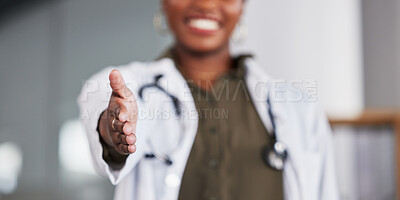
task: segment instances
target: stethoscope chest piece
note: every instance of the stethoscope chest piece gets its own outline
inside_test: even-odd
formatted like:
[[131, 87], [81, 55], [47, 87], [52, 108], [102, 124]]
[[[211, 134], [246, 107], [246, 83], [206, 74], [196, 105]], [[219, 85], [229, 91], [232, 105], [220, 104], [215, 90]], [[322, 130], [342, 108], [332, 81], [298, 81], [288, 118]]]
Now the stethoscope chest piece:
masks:
[[271, 168], [280, 171], [282, 171], [285, 165], [285, 162], [287, 158], [287, 154], [286, 146], [282, 143], [278, 141], [275, 141], [270, 144], [266, 146], [262, 149], [262, 156], [265, 163]]

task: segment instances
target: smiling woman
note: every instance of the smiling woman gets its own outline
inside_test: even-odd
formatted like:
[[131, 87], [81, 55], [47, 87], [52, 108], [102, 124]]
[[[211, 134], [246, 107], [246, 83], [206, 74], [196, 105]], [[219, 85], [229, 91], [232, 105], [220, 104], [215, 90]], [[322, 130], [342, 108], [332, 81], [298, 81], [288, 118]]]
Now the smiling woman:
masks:
[[230, 36], [236, 25], [242, 13], [244, 5], [244, 0], [233, 0], [214, 2], [216, 1], [201, 1], [179, 0], [163, 0], [163, 9], [167, 15], [169, 26], [174, 34], [176, 41], [176, 47], [185, 49], [191, 52], [198, 53], [208, 54], [212, 52], [224, 51], [228, 51], [229, 41]]
[[[271, 87], [275, 82], [251, 56], [245, 55], [235, 57], [230, 54], [230, 38], [241, 17], [245, 4], [245, 0], [161, 0], [161, 6], [175, 40], [171, 48], [157, 60], [145, 63], [135, 62], [117, 69], [110, 67], [103, 70], [92, 77], [89, 83], [98, 83], [96, 90], [84, 87], [78, 100], [96, 167], [100, 173], [108, 176], [113, 184], [117, 185], [115, 199], [142, 199], [146, 200], [165, 199], [227, 199], [231, 200], [248, 199], [305, 199], [309, 200], [330, 199], [337, 199], [331, 144], [331, 132], [325, 116], [315, 101], [297, 100], [279, 101], [278, 92], [285, 91], [286, 87]], [[171, 113], [151, 118], [145, 113]], [[294, 99], [289, 92], [284, 92], [286, 99]], [[218, 113], [223, 110], [225, 115], [210, 115], [206, 113]], [[104, 96], [108, 98], [108, 102], [103, 102]], [[108, 80], [111, 88], [107, 87]], [[303, 94], [301, 90], [296, 91]]]

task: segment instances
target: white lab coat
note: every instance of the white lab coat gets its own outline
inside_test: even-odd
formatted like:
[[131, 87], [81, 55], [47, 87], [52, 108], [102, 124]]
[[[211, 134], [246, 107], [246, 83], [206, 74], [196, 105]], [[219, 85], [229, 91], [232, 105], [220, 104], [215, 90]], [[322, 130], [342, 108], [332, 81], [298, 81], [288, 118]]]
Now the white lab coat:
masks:
[[[172, 60], [167, 57], [161, 60], [147, 63], [134, 62], [125, 66], [117, 67], [121, 72], [129, 88], [134, 92], [137, 99], [139, 110], [139, 118], [136, 131], [137, 139], [137, 151], [129, 156], [122, 170], [112, 170], [102, 158], [102, 147], [99, 141], [99, 135], [96, 129], [100, 113], [107, 108], [111, 90], [109, 83], [108, 76], [113, 67], [108, 67], [93, 76], [86, 82], [78, 99], [81, 115], [87, 134], [95, 169], [102, 175], [107, 176], [116, 187], [115, 194], [115, 200], [176, 200], [179, 194], [180, 184], [190, 151], [196, 135], [198, 123], [198, 116], [191, 92], [185, 80], [176, 68]], [[288, 157], [283, 173], [284, 195], [286, 200], [320, 200], [325, 199], [334, 200], [338, 198], [332, 151], [331, 129], [325, 116], [315, 101], [306, 101], [308, 93], [300, 92], [282, 81], [276, 82], [251, 58], [246, 58], [245, 63], [247, 71], [245, 81], [255, 106], [262, 121], [268, 130], [272, 131], [271, 121], [268, 117], [266, 100], [268, 92], [271, 97], [271, 105], [276, 126], [277, 139], [287, 145]], [[137, 95], [139, 88], [145, 84], [154, 83], [154, 77], [159, 74], [164, 75], [160, 80], [160, 86], [179, 99], [183, 110], [182, 119], [178, 119], [173, 111], [174, 107], [169, 97], [164, 93], [155, 88], [145, 89], [143, 101]], [[173, 165], [168, 166], [156, 159], [143, 158], [145, 154], [153, 152], [154, 147], [160, 152], [174, 151], [168, 154], [173, 161]], [[181, 141], [177, 147], [176, 141]]]

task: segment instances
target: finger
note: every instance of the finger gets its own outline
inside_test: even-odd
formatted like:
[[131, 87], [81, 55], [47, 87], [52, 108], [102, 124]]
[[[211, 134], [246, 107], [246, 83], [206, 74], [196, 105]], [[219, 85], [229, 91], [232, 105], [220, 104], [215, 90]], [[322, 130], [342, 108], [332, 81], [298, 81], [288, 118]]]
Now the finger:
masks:
[[132, 145], [136, 143], [136, 136], [137, 135], [133, 134], [128, 135], [122, 134], [119, 135], [121, 143], [124, 144]]
[[122, 122], [116, 118], [115, 118], [113, 119], [112, 119], [110, 123], [111, 123], [110, 125], [112, 132], [116, 132], [124, 134], [123, 130], [124, 124], [123, 122]]
[[129, 118], [128, 113], [127, 107], [125, 106], [123, 102], [117, 102], [115, 107], [113, 113], [115, 113], [115, 115], [119, 120], [121, 122], [126, 122], [128, 119]]
[[123, 105], [119, 107], [118, 111], [118, 115], [117, 115], [119, 119], [121, 122], [125, 122], [127, 121], [129, 117], [128, 116], [128, 111], [126, 106], [124, 105]]
[[137, 138], [135, 134], [130, 134], [132, 135], [128, 135], [126, 139], [127, 143], [131, 145], [132, 145], [136, 144], [137, 140]]
[[109, 75], [110, 85], [113, 91], [113, 95], [114, 94], [122, 98], [127, 98], [132, 95], [132, 92], [127, 88], [124, 80], [121, 74], [118, 70], [115, 69], [111, 71]]
[[121, 136], [123, 134], [116, 132], [112, 132], [111, 134], [111, 138], [113, 145], [117, 147], [119, 144], [123, 144], [123, 142]]
[[111, 102], [110, 100], [109, 110], [111, 114], [112, 112], [113, 117], [117, 118], [120, 120], [118, 121], [124, 122], [128, 120], [129, 119], [128, 110], [124, 103], [125, 102], [119, 101]]
[[123, 133], [127, 135], [129, 135], [133, 133], [134, 133], [135, 124], [132, 122], [127, 121], [127, 122], [124, 123], [123, 128]]
[[118, 146], [117, 144], [117, 149], [119, 152], [120, 153], [126, 155], [130, 153], [129, 148], [129, 146], [124, 144], [119, 144]]
[[127, 138], [128, 136], [124, 134], [119, 134], [119, 136], [117, 136], [121, 139], [119, 139], [122, 144], [129, 145], [127, 141]]
[[136, 125], [132, 122], [128, 122], [130, 121], [123, 123], [121, 122], [117, 119], [113, 120], [111, 126], [111, 128], [113, 132], [117, 132], [122, 134], [129, 135], [133, 133], [134, 133], [135, 127]]
[[128, 148], [129, 153], [135, 153], [136, 151], [136, 145], [129, 145]]

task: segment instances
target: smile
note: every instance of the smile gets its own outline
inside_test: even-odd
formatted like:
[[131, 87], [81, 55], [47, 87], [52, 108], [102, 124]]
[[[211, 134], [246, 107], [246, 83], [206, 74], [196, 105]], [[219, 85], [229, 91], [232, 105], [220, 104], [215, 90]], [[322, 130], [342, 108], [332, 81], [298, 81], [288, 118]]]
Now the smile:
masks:
[[219, 29], [219, 23], [217, 21], [209, 19], [192, 19], [190, 20], [189, 21], [189, 26], [193, 28], [201, 29], [211, 31], [215, 31]]
[[187, 24], [191, 30], [192, 29], [195, 32], [202, 34], [210, 34], [215, 32], [219, 30], [220, 28], [220, 22], [214, 19], [202, 18], [190, 18], [187, 22]]

